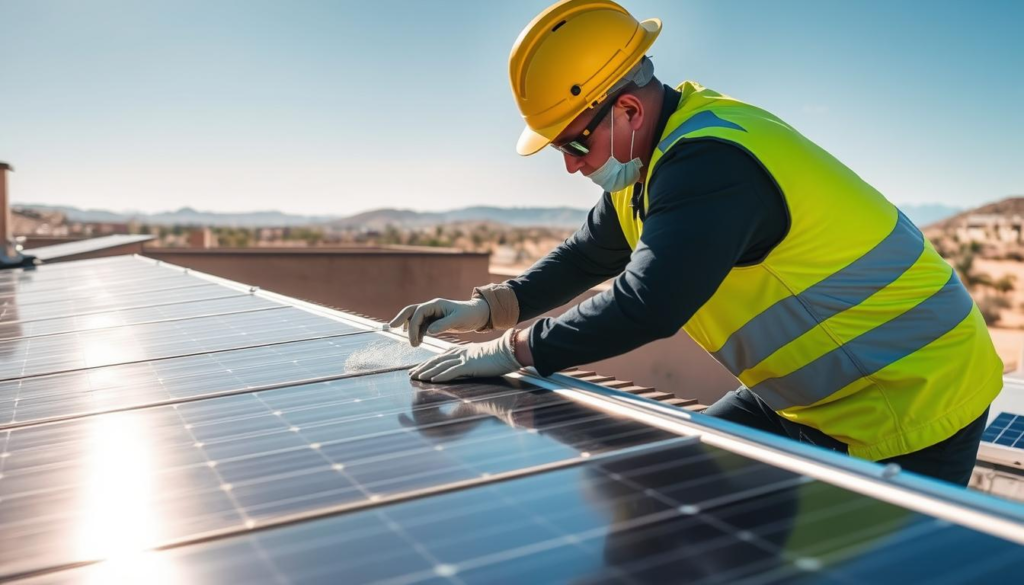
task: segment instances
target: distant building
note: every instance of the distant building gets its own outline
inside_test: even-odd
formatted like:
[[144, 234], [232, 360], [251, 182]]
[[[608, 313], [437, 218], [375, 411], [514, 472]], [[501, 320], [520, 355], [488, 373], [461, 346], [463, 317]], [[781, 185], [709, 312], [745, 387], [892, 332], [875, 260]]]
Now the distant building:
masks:
[[65, 215], [60, 212], [29, 209], [20, 209], [16, 208], [11, 211], [12, 221], [12, 233], [16, 236], [40, 235], [45, 236], [68, 236], [68, 228]]
[[101, 222], [88, 224], [87, 225], [90, 234], [95, 235], [126, 235], [130, 233], [129, 223], [120, 222]]
[[217, 246], [217, 241], [208, 227], [196, 229], [191, 231], [188, 236], [188, 247], [204, 249], [213, 248]]
[[999, 214], [973, 214], [968, 216], [964, 222], [956, 228], [956, 234], [959, 241], [974, 242], [1022, 243], [1021, 233], [1024, 220], [1020, 215], [1007, 216]]

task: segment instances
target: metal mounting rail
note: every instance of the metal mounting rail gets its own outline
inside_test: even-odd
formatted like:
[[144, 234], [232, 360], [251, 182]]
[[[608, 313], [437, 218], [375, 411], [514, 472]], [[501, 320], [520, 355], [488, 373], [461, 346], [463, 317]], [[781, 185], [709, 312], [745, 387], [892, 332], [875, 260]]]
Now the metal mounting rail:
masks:
[[1019, 504], [906, 471], [894, 465], [884, 465], [856, 458], [706, 415], [662, 404], [656, 401], [559, 374], [542, 378], [533, 373], [521, 377], [535, 383], [542, 380], [556, 388], [565, 388], [567, 395], [575, 395], [581, 401], [610, 412], [616, 412], [639, 419], [666, 430], [686, 435], [697, 435], [707, 444], [894, 504], [1024, 545], [1024, 505]]

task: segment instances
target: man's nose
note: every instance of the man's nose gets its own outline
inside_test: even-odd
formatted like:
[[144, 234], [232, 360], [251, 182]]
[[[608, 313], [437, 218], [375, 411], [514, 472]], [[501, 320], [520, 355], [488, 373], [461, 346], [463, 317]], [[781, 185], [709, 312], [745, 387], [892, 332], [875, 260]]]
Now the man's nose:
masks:
[[584, 164], [582, 157], [578, 157], [563, 153], [563, 156], [567, 172], [573, 174], [579, 171], [583, 168]]

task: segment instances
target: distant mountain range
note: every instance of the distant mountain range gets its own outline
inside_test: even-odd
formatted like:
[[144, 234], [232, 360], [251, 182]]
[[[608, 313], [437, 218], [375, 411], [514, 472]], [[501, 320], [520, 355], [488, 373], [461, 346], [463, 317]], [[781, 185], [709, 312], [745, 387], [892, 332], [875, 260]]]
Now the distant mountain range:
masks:
[[959, 207], [954, 207], [938, 204], [925, 204], [921, 205], [898, 205], [905, 215], [920, 228], [922, 228], [960, 213], [964, 209]]
[[[323, 215], [309, 216], [288, 214], [277, 211], [261, 211], [242, 213], [223, 213], [198, 211], [190, 207], [184, 207], [176, 211], [149, 214], [141, 213], [118, 213], [105, 210], [89, 209], [85, 210], [68, 206], [14, 205], [18, 208], [62, 212], [70, 221], [89, 222], [123, 223], [132, 221], [160, 225], [198, 225], [236, 227], [291, 227], [324, 224], [343, 229], [381, 229], [389, 225], [401, 228], [422, 227], [446, 223], [485, 221], [520, 227], [545, 227], [576, 228], [584, 222], [589, 209], [566, 207], [506, 207], [475, 206], [440, 212], [423, 212], [388, 208], [369, 211], [346, 217]], [[918, 226], [924, 226], [954, 215], [962, 209], [936, 204], [899, 206]]]
[[162, 225], [195, 225], [246, 227], [270, 226], [281, 227], [288, 227], [324, 223], [335, 220], [338, 216], [309, 216], [293, 215], [275, 211], [259, 211], [243, 213], [226, 213], [198, 211], [190, 207], [183, 207], [175, 211], [163, 212], [151, 214], [141, 213], [120, 213], [96, 209], [82, 209], [68, 206], [16, 205], [12, 207], [45, 211], [56, 211], [64, 214], [69, 221], [93, 223], [123, 223], [133, 221], [149, 224]]
[[585, 220], [588, 210], [566, 207], [547, 208], [533, 207], [504, 208], [480, 206], [463, 208], [441, 212], [422, 212], [398, 209], [381, 209], [360, 213], [349, 217], [292, 215], [276, 211], [260, 211], [244, 213], [226, 213], [198, 211], [187, 206], [175, 211], [150, 214], [142, 213], [118, 213], [105, 210], [91, 209], [85, 210], [67, 206], [29, 205], [15, 205], [14, 208], [62, 212], [69, 221], [86, 222], [124, 223], [132, 221], [160, 225], [197, 225], [243, 227], [287, 227], [326, 224], [340, 228], [364, 228], [379, 229], [391, 225], [398, 227], [418, 227], [457, 222], [484, 221], [516, 226], [577, 227]]
[[511, 208], [476, 206], [441, 212], [418, 212], [409, 210], [389, 209], [382, 209], [370, 211], [332, 221], [331, 225], [344, 228], [366, 227], [378, 229], [391, 225], [402, 227], [420, 227], [448, 223], [485, 221], [520, 227], [531, 227], [535, 226], [576, 228], [583, 224], [589, 209], [564, 207], [548, 208], [529, 207]]

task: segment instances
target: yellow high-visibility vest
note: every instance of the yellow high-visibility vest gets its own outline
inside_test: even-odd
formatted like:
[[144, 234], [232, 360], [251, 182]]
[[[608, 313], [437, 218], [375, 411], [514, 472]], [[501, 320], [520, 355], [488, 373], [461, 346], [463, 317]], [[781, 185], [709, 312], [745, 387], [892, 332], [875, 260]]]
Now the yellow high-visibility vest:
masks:
[[[711, 298], [686, 323], [683, 330], [783, 417], [819, 430], [848, 444], [850, 454], [875, 461], [916, 451], [944, 440], [980, 416], [1002, 387], [1002, 366], [980, 312], [950, 265], [943, 260], [924, 236], [891, 202], [844, 165], [771, 113], [687, 81], [678, 87], [682, 96], [661, 137], [647, 171], [646, 185], [650, 185], [660, 158], [670, 149], [692, 139], [714, 139], [740, 147], [761, 164], [783, 193], [791, 223], [785, 238], [758, 264], [733, 268]], [[632, 187], [611, 194], [621, 227], [630, 246], [635, 249], [644, 226], [631, 210]]]

